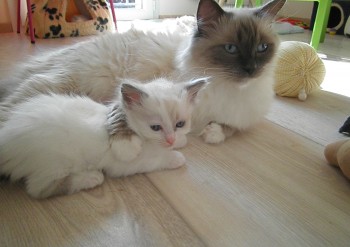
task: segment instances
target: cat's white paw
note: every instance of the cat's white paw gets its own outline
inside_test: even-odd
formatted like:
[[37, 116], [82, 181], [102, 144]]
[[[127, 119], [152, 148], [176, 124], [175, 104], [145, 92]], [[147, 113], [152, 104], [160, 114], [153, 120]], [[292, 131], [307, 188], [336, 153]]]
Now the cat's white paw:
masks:
[[136, 135], [132, 135], [130, 138], [116, 139], [112, 142], [111, 148], [117, 159], [118, 159], [124, 162], [129, 162], [136, 158], [141, 152], [142, 150], [142, 140]]
[[69, 192], [70, 194], [81, 190], [90, 189], [95, 187], [103, 183], [104, 179], [104, 176], [102, 172], [98, 171], [85, 171], [87, 172], [82, 172], [77, 174], [71, 175], [71, 187]]
[[219, 124], [215, 123], [209, 123], [202, 132], [201, 135], [206, 143], [215, 144], [222, 142], [225, 140], [225, 135], [222, 128]]
[[186, 146], [187, 142], [187, 138], [186, 135], [181, 135], [177, 136], [177, 137], [174, 144], [173, 148], [178, 149], [176, 148], [181, 148], [185, 146]]
[[184, 165], [186, 161], [186, 159], [182, 153], [177, 151], [171, 151], [171, 156], [169, 166], [168, 168], [173, 169], [175, 169]]

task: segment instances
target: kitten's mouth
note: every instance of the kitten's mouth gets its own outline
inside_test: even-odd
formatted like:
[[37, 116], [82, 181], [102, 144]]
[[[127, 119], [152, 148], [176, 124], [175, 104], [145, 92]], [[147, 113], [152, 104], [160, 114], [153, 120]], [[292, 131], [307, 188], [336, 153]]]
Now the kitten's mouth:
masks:
[[170, 144], [166, 142], [162, 145], [166, 148], [171, 148], [175, 145], [174, 144]]

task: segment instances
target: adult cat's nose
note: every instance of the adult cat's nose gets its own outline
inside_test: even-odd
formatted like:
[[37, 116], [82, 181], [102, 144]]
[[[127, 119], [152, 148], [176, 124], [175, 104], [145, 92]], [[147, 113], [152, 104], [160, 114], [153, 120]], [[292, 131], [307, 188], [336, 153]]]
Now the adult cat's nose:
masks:
[[252, 75], [255, 71], [256, 70], [256, 66], [245, 66], [247, 67], [243, 67], [243, 69], [246, 73], [247, 72], [248, 75]]
[[257, 64], [255, 60], [249, 60], [245, 62], [242, 65], [242, 70], [243, 70], [249, 75], [250, 75], [254, 74], [257, 68]]

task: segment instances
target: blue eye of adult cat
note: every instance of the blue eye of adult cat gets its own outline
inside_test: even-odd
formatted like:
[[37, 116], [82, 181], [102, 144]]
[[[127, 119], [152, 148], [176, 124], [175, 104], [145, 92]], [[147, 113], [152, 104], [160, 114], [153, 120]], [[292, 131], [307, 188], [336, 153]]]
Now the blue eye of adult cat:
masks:
[[227, 44], [224, 46], [226, 51], [231, 54], [233, 54], [237, 53], [237, 47], [235, 45], [231, 44]]
[[181, 128], [185, 125], [185, 121], [180, 121], [176, 123], [176, 128]]
[[151, 125], [150, 128], [154, 131], [159, 131], [163, 128], [159, 125]]
[[257, 48], [257, 51], [260, 52], [265, 52], [267, 50], [268, 46], [268, 44], [264, 43], [260, 44], [259, 44]]

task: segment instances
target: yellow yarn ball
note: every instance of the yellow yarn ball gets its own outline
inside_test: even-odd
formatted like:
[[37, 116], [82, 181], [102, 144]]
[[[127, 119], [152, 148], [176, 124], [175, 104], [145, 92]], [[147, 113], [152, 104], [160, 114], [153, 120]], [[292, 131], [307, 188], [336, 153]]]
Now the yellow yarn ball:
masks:
[[313, 47], [305, 43], [296, 41], [286, 41], [281, 43], [277, 56], [277, 63], [275, 71], [275, 82], [274, 89], [277, 95], [291, 97], [297, 97], [301, 100], [306, 100], [307, 95], [320, 88], [320, 86], [324, 79], [326, 71], [324, 64]]

